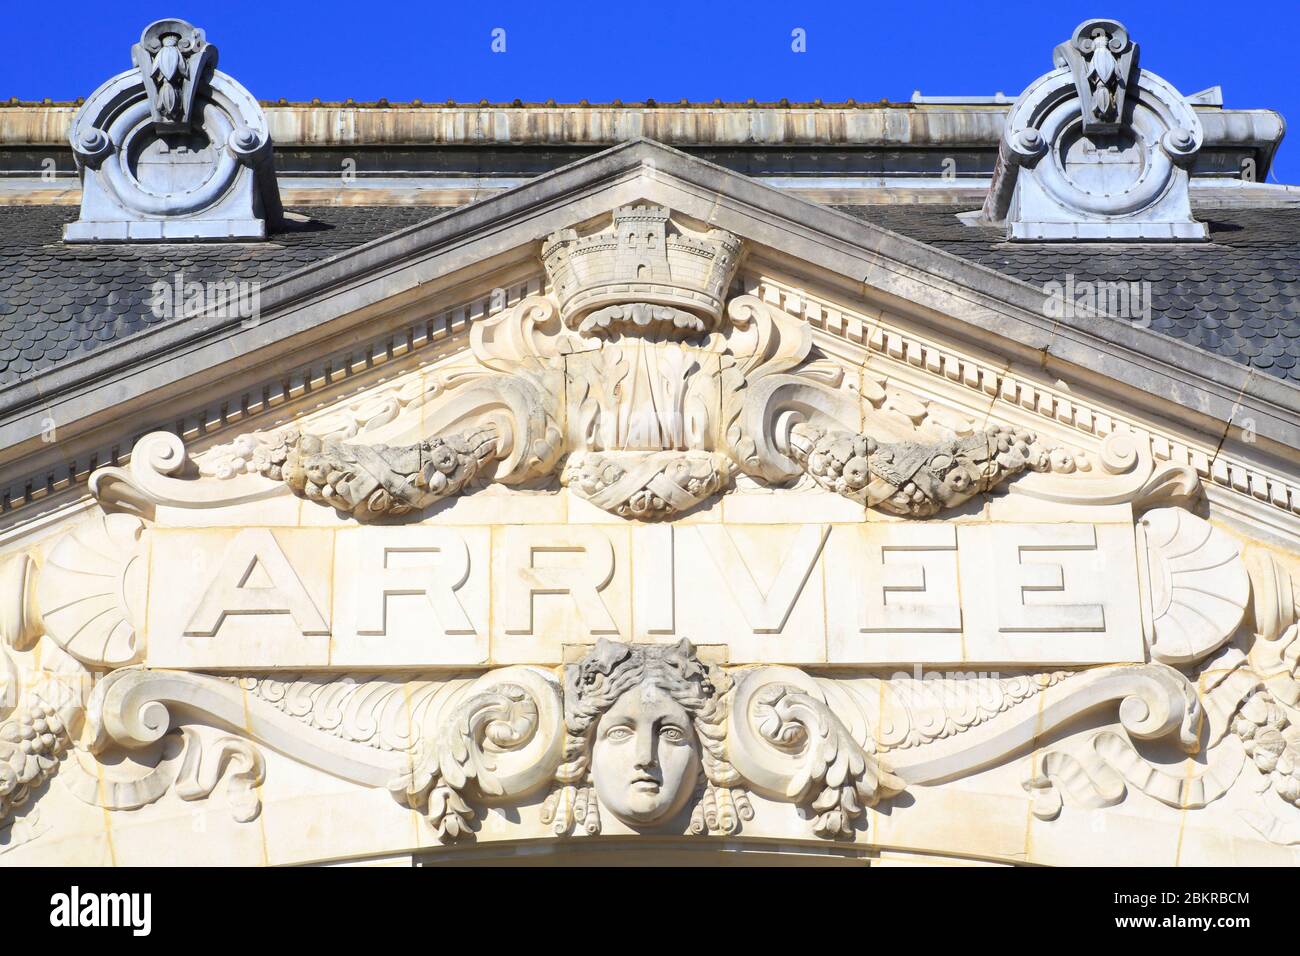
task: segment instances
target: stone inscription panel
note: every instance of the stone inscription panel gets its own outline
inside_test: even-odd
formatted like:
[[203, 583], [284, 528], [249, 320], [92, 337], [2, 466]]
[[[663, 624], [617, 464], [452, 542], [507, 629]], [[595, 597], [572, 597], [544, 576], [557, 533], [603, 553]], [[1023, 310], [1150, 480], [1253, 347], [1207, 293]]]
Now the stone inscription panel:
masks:
[[316, 528], [155, 529], [151, 534], [146, 661], [154, 667], [370, 669], [562, 662], [567, 647], [590, 645], [600, 638], [666, 642], [688, 637], [699, 645], [723, 645], [729, 662], [867, 665], [931, 663], [1064, 665], [1144, 660], [1134, 529], [1129, 524], [869, 523], [852, 524], [517, 525], [488, 527], [419, 525]]

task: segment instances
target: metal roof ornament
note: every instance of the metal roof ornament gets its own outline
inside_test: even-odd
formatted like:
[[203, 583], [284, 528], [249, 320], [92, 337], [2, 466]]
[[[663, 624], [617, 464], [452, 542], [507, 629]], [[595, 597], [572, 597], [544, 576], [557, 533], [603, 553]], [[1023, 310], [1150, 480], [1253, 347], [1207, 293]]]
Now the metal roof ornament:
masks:
[[979, 219], [985, 223], [1005, 224], [1009, 240], [1042, 241], [1205, 240], [1207, 228], [1192, 217], [1188, 195], [1189, 171], [1205, 139], [1201, 123], [1188, 101], [1169, 82], [1138, 66], [1138, 47], [1121, 23], [1106, 19], [1091, 19], [1081, 24], [1054, 52], [1055, 69], [1036, 80], [1018, 98], [1008, 114], [992, 183]]
[[74, 117], [69, 136], [83, 181], [81, 216], [64, 228], [65, 242], [207, 241], [264, 239], [283, 213], [273, 167], [272, 145], [266, 119], [256, 99], [239, 83], [216, 69], [217, 51], [200, 29], [181, 19], [163, 19], [149, 25], [131, 50], [135, 68], [116, 75], [98, 88]]

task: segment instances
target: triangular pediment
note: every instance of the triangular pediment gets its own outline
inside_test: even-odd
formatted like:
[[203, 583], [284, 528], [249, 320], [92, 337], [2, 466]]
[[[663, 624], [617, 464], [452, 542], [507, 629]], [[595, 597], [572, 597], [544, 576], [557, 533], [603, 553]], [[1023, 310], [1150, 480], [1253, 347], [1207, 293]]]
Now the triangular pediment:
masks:
[[[20, 386], [6, 396], [10, 413], [1, 429], [10, 448], [29, 448], [32, 473], [50, 467], [40, 437], [52, 419], [63, 428], [58, 456], [102, 461], [124, 457], [133, 433], [177, 425], [182, 435], [211, 441], [271, 407], [298, 409], [352, 396], [370, 380], [391, 379], [403, 365], [424, 364], [466, 347], [473, 322], [549, 285], [540, 256], [545, 238], [568, 228], [580, 233], [602, 227], [616, 208], [636, 203], [663, 206], [687, 230], [719, 229], [737, 237], [744, 252], [731, 292], [742, 290], [807, 323], [821, 351], [908, 395], [937, 397], [961, 416], [981, 421], [997, 408], [1008, 423], [1027, 419], [1087, 440], [1104, 438], [1110, 426], [1158, 433], [1170, 459], [1208, 474], [1218, 455], [1221, 471], [1262, 474], [1266, 498], [1288, 500], [1290, 484], [1279, 473], [1300, 420], [1296, 390], [1154, 333], [1105, 317], [1053, 317], [1042, 291], [881, 227], [796, 198], [654, 142], [637, 140], [544, 175], [517, 188], [431, 219], [265, 285], [254, 323], [206, 313], [165, 325], [61, 369], [52, 381]], [[1244, 426], [1256, 444], [1234, 462], [1228, 452]]]
[[[227, 322], [175, 343], [165, 363], [141, 345], [131, 363], [67, 403], [113, 394], [114, 421], [84, 417], [85, 433], [146, 432], [120, 460], [91, 472], [88, 498], [43, 522], [16, 523], [1, 571], [10, 588], [6, 637], [25, 670], [98, 675], [89, 706], [70, 699], [55, 715], [63, 728], [87, 721], [90, 748], [60, 736], [50, 745], [69, 757], [48, 803], [56, 819], [149, 806], [128, 844], [177, 811], [168, 799], [209, 799], [224, 773], [233, 829], [297, 797], [295, 772], [367, 805], [388, 830], [361, 849], [385, 853], [407, 845], [415, 809], [420, 841], [551, 839], [557, 834], [626, 836], [646, 831], [864, 842], [891, 824], [870, 808], [906, 790], [918, 801], [963, 797], [956, 779], [984, 773], [1000, 810], [1035, 826], [1096, 791], [1113, 802], [1119, 772], [1165, 827], [1234, 786], [1238, 739], [1269, 718], [1246, 708], [1295, 620], [1293, 559], [1260, 543], [1291, 532], [1292, 469], [1279, 467], [1294, 396], [1277, 384], [1271, 405], [1219, 362], [1193, 378], [1143, 330], [1048, 316], [1039, 290], [650, 143], [633, 143], [339, 256], [266, 288], [257, 322]], [[607, 750], [591, 746], [595, 720], [616, 705], [634, 710], [665, 689], [682, 710], [680, 737], [695, 755], [663, 789], [623, 785]], [[1132, 741], [1166, 736], [1191, 752], [1205, 712], [1216, 724], [1215, 778], [1198, 790], [1144, 760]], [[1210, 423], [1233, 388], [1232, 409], [1255, 413], [1255, 459], [1239, 458]], [[1278, 841], [1298, 822], [1285, 806], [1235, 829]], [[47, 852], [40, 833], [24, 825], [13, 839], [35, 861]], [[904, 668], [954, 668], [919, 690]], [[1016, 757], [1041, 740], [1043, 767], [1027, 774]], [[1074, 769], [1094, 747], [1099, 785]], [[1004, 858], [977, 835], [967, 852]], [[1295, 680], [1274, 675], [1278, 694], [1295, 695]], [[1223, 805], [1207, 816], [1207, 833], [1223, 825]]]

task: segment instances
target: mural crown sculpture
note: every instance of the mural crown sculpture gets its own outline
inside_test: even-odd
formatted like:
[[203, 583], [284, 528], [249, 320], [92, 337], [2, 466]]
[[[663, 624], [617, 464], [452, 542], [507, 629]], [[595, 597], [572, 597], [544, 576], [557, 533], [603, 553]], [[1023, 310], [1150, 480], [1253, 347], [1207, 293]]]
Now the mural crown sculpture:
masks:
[[618, 331], [639, 334], [658, 331], [679, 338], [714, 331], [722, 321], [724, 299], [740, 258], [741, 240], [730, 232], [714, 228], [705, 234], [691, 234], [671, 223], [666, 207], [650, 204], [630, 204], [615, 209], [612, 227], [581, 238], [574, 229], [563, 229], [548, 237], [543, 247], [543, 260], [567, 327], [596, 337]]

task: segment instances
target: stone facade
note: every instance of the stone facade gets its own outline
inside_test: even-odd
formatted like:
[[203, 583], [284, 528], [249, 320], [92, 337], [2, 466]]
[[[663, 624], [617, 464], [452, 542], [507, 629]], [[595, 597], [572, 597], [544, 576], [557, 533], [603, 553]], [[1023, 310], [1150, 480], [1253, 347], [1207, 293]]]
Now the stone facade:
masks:
[[[1300, 694], [1300, 514], [1265, 489], [1299, 484], [1300, 404], [1290, 383], [1222, 388], [1223, 360], [1206, 353], [1194, 363], [1152, 331], [1050, 319], [1026, 286], [654, 144], [635, 143], [457, 212], [389, 253], [371, 246], [295, 276], [259, 324], [229, 327], [228, 352], [250, 356], [237, 374], [270, 382], [332, 331], [355, 338], [415, 322], [428, 330], [271, 405], [246, 407], [192, 436], [154, 429], [40, 511], [16, 509], [0, 531], [0, 676], [0, 864], [279, 863], [486, 859], [536, 852], [592, 860], [629, 849], [685, 861], [740, 847], [792, 860], [1059, 864], [1293, 864], [1300, 839], [1300, 746], [1291, 723]], [[1068, 62], [1058, 72], [1086, 126], [1125, 115]], [[194, 351], [180, 361], [191, 392], [227, 368]], [[182, 124], [190, 107], [182, 82], [151, 122]], [[130, 428], [145, 423], [127, 382], [115, 392]], [[1252, 441], [1223, 439], [1248, 414]], [[138, 382], [155, 402], [173, 385]]]

